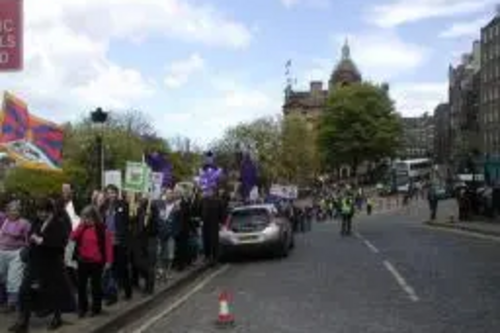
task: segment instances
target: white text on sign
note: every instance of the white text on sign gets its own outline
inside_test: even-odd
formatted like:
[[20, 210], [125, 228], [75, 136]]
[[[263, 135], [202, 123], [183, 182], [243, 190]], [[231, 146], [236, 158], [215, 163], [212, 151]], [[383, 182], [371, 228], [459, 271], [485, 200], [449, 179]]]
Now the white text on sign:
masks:
[[10, 53], [7, 49], [13, 49], [17, 47], [16, 33], [16, 29], [15, 22], [10, 19], [0, 20], [0, 64], [5, 64], [9, 62], [9, 57]]

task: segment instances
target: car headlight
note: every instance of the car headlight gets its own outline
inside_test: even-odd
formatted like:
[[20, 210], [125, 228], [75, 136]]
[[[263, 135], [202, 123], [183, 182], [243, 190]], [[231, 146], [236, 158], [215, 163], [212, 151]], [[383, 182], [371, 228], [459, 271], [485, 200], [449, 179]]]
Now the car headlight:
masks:
[[274, 223], [272, 223], [266, 227], [262, 232], [265, 237], [273, 238], [279, 236], [280, 230], [280, 228]]

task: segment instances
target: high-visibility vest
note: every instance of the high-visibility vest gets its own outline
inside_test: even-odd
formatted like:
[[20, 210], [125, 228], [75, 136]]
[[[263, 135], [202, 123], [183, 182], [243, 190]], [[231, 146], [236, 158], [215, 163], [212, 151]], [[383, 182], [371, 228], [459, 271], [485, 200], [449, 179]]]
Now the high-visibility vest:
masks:
[[352, 209], [351, 205], [348, 200], [349, 199], [343, 199], [342, 202], [342, 213], [347, 214], [351, 213], [351, 209]]

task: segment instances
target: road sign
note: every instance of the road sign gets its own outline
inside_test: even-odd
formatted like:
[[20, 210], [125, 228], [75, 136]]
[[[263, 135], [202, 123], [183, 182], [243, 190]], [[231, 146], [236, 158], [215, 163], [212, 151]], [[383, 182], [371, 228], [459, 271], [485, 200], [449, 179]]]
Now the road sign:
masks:
[[23, 69], [23, 0], [0, 0], [0, 72], [19, 71]]

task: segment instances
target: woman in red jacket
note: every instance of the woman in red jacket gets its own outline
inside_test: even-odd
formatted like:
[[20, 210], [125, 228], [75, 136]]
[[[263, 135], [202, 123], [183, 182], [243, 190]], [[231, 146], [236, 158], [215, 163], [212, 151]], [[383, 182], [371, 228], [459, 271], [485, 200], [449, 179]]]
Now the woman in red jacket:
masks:
[[92, 299], [91, 314], [93, 316], [100, 314], [102, 307], [102, 281], [103, 271], [110, 268], [113, 260], [113, 251], [112, 236], [110, 232], [106, 230], [105, 224], [103, 223], [100, 215], [94, 206], [88, 206], [81, 212], [81, 222], [71, 235], [71, 239], [75, 241], [76, 245], [75, 252], [78, 265], [78, 309], [80, 318], [86, 316], [89, 309], [87, 294], [87, 286], [90, 279]]

